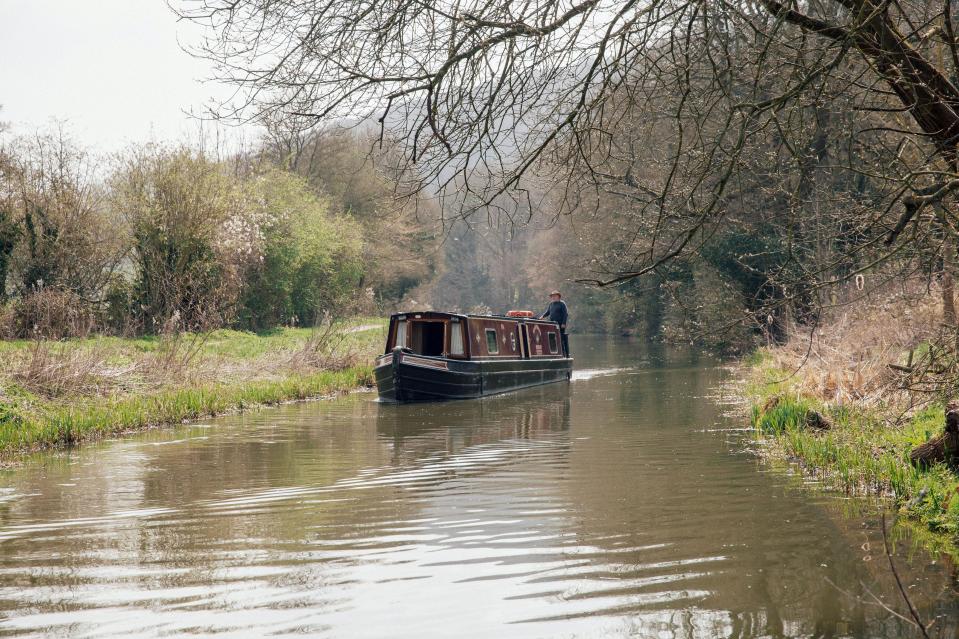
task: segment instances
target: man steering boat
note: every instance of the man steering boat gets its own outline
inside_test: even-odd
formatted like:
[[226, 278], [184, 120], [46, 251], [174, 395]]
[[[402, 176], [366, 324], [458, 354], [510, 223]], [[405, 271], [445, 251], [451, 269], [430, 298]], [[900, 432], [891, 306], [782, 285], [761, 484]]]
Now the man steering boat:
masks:
[[561, 340], [565, 357], [570, 357], [568, 335], [566, 329], [568, 318], [568, 308], [566, 304], [562, 299], [561, 293], [557, 290], [553, 290], [550, 294], [550, 301], [547, 308], [540, 318], [546, 318], [558, 324], [560, 328]]

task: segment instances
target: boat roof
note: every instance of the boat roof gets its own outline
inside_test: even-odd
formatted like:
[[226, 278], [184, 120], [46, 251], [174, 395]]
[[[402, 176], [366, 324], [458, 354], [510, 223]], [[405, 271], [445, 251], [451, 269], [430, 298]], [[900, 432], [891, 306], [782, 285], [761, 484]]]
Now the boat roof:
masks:
[[450, 317], [503, 320], [516, 321], [538, 321], [548, 323], [554, 323], [549, 320], [536, 317], [524, 317], [508, 316], [504, 314], [485, 314], [459, 313], [439, 311], [407, 311], [392, 313], [390, 317], [407, 316], [435, 316]]

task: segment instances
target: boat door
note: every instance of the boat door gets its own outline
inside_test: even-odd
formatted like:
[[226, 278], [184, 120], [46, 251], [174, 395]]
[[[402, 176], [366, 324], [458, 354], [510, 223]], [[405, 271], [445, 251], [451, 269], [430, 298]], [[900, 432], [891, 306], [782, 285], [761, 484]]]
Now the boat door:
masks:
[[545, 333], [539, 324], [528, 324], [524, 323], [522, 332], [523, 336], [523, 341], [526, 357], [542, 356], [544, 352]]
[[515, 334], [518, 338], [519, 344], [520, 357], [525, 359], [528, 358], [528, 342], [525, 329], [525, 323], [519, 322], [516, 326]]

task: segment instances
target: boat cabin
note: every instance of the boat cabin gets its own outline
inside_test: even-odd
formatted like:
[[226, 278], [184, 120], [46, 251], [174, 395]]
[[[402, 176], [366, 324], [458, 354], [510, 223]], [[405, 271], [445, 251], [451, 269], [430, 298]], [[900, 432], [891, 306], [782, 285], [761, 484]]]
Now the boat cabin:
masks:
[[512, 311], [505, 316], [473, 315], [424, 311], [391, 315], [384, 354], [377, 358], [374, 373], [380, 399], [397, 402], [476, 398], [571, 379], [573, 359], [564, 356], [559, 326], [555, 323], [535, 318], [529, 311]]
[[556, 323], [531, 317], [532, 313], [525, 313], [520, 316], [495, 316], [465, 315], [437, 312], [398, 313], [391, 316], [385, 354], [388, 354], [398, 347], [414, 354], [429, 357], [476, 360], [563, 358], [559, 328]]

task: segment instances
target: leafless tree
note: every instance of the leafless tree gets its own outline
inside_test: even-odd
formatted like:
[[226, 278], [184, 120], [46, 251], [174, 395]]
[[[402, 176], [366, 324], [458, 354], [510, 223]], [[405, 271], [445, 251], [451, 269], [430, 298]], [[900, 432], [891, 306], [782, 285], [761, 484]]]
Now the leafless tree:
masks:
[[[241, 100], [219, 114], [238, 117], [283, 116], [308, 124], [330, 118], [373, 120], [405, 141], [408, 160], [418, 163], [420, 179], [448, 184], [463, 172], [494, 176], [483, 193], [490, 198], [521, 187], [524, 176], [555, 152], [591, 166], [590, 177], [618, 183], [625, 197], [642, 199], [647, 212], [661, 221], [655, 249], [612, 279], [635, 277], [696, 246], [700, 235], [723, 217], [725, 203], [745, 151], [756, 137], [774, 135], [793, 142], [791, 108], [813, 105], [827, 116], [839, 96], [850, 96], [840, 106], [863, 114], [862, 125], [847, 138], [848, 144], [893, 145], [897, 167], [872, 167], [867, 161], [847, 168], [894, 182], [892, 202], [904, 202], [904, 213], [886, 237], [893, 241], [926, 210], [959, 187], [956, 169], [959, 92], [951, 79], [959, 62], [950, 0], [939, 3], [923, 0], [815, 0], [801, 3], [658, 0], [612, 2], [543, 0], [520, 3], [391, 1], [387, 2], [319, 2], [264, 0], [186, 0], [179, 8], [183, 16], [209, 26], [208, 37], [196, 50], [216, 61], [221, 78], [241, 88]], [[636, 167], [620, 162], [620, 172], [606, 173], [596, 159], [616, 160], [616, 143], [609, 125], [627, 111], [646, 115], [645, 123], [662, 127], [660, 147], [667, 170], [646, 179]]]
[[[468, 189], [451, 200], [478, 204], [455, 211], [465, 216], [511, 198], [527, 201], [508, 210], [597, 213], [607, 242], [595, 246], [588, 282], [608, 287], [651, 274], [668, 280], [672, 263], [722, 249], [741, 279], [762, 279], [744, 293], [747, 310], [731, 322], [813, 321], [832, 302], [830, 286], [868, 274], [864, 295], [880, 284], [915, 274], [941, 282], [943, 318], [959, 343], [955, 310], [957, 150], [959, 139], [959, 50], [951, 0], [633, 0], [427, 1], [183, 0], [176, 6], [181, 15], [209, 27], [194, 52], [214, 61], [220, 79], [238, 87], [237, 100], [217, 110], [217, 117], [282, 120], [304, 128], [332, 120], [379, 124], [383, 141], [400, 140], [412, 192], [427, 185], [441, 192]], [[735, 243], [740, 238], [762, 238], [762, 243]], [[548, 194], [548, 200], [533, 202], [532, 193]]]

